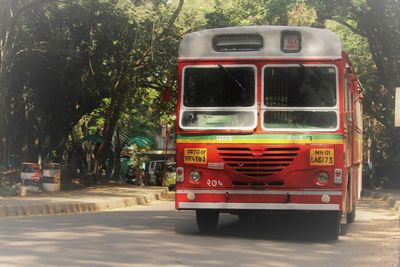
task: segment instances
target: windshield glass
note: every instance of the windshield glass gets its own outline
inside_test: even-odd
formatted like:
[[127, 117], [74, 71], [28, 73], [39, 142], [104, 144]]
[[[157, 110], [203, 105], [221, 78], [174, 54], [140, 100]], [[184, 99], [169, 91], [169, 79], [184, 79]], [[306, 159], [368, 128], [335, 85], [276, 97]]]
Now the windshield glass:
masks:
[[181, 109], [181, 127], [184, 129], [231, 129], [246, 130], [253, 129], [256, 124], [256, 118], [255, 95], [256, 90], [255, 79], [255, 69], [250, 66], [227, 66], [217, 65], [210, 67], [185, 67], [184, 72], [183, 95], [183, 106]]
[[328, 129], [332, 129], [336, 128], [338, 123], [337, 90], [337, 75], [336, 68], [332, 66], [308, 66], [300, 64], [295, 66], [269, 66], [264, 69], [264, 90], [263, 94], [264, 100], [264, 127], [274, 129]]
[[183, 94], [184, 100], [184, 106], [189, 107], [246, 107], [253, 106], [255, 101], [255, 80], [254, 69], [250, 67], [229, 67], [220, 65], [212, 68], [186, 68], [184, 74], [184, 90]]
[[265, 105], [271, 107], [332, 107], [336, 105], [336, 69], [333, 67], [305, 67], [303, 64], [298, 66], [284, 67], [266, 67], [264, 73], [264, 87]]

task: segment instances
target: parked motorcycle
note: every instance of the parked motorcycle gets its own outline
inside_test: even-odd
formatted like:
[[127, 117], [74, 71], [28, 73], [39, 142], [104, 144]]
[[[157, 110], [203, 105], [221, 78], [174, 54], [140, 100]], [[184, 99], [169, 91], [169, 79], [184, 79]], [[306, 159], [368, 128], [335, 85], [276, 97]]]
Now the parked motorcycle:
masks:
[[127, 183], [135, 185], [140, 185], [141, 183], [140, 179], [136, 175], [135, 169], [133, 167], [129, 167], [125, 175], [126, 180], [126, 184]]

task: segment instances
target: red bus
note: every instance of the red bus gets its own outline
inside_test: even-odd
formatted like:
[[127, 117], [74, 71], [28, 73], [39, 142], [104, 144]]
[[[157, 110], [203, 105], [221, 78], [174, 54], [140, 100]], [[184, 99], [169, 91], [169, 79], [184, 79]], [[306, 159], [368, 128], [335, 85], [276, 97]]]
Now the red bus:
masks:
[[200, 231], [211, 231], [217, 228], [219, 213], [224, 212], [238, 215], [240, 220], [246, 220], [261, 212], [275, 210], [317, 212], [324, 218], [323, 228], [334, 240], [339, 236], [341, 223], [351, 223], [355, 220], [356, 203], [361, 190], [362, 150], [362, 95], [356, 75], [338, 37], [329, 30], [304, 27], [272, 26], [248, 26], [204, 30], [188, 34], [181, 42], [179, 54], [176, 147], [177, 180], [176, 189], [176, 210], [195, 210], [197, 223]]

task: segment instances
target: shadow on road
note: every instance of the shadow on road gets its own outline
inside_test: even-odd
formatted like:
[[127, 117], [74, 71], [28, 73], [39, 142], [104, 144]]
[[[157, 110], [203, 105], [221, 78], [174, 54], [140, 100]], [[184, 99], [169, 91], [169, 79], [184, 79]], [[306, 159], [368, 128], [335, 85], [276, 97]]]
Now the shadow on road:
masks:
[[[62, 216], [48, 216], [0, 219], [0, 261], [3, 266], [123, 266], [258, 266], [265, 266], [266, 256], [277, 264], [272, 266], [351, 266], [348, 262], [356, 252], [366, 262], [373, 262], [376, 266], [380, 266], [374, 258], [381, 251], [376, 247], [377, 240], [387, 240], [394, 234], [386, 224], [374, 224], [374, 219], [366, 218], [356, 223], [350, 231], [350, 237], [344, 237], [335, 242], [327, 241], [316, 226], [324, 227], [322, 223], [312, 215], [301, 213], [273, 213], [260, 217], [249, 223], [240, 222], [237, 216], [222, 214], [219, 226], [214, 235], [203, 235], [198, 232], [194, 211], [173, 211], [172, 203], [155, 207], [140, 207], [133, 211], [115, 211], [99, 213]], [[336, 263], [339, 259], [344, 259], [335, 265], [329, 265], [330, 262]], [[364, 255], [367, 248], [370, 250], [368, 255]], [[360, 248], [358, 251], [354, 252], [354, 248]], [[371, 243], [373, 237], [375, 242]]]
[[[225, 237], [231, 237], [249, 239], [272, 240], [279, 241], [302, 242], [336, 242], [329, 239], [325, 226], [325, 221], [323, 216], [311, 213], [303, 212], [272, 212], [267, 214], [256, 216], [248, 221], [239, 221], [238, 216], [227, 214], [220, 214], [220, 223], [216, 231], [212, 233], [212, 236]], [[195, 226], [195, 232], [187, 230], [187, 222], [177, 222], [176, 232], [180, 234], [199, 235], [203, 235], [197, 230], [195, 218], [193, 218], [192, 224]], [[346, 234], [349, 226], [342, 224], [342, 232]]]

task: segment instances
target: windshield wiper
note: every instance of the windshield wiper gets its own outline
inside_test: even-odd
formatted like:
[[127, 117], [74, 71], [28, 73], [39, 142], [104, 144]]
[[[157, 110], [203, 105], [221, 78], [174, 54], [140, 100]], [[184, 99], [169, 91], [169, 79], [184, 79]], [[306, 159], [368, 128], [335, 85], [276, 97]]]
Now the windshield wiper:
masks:
[[298, 64], [307, 72], [315, 79], [319, 82], [322, 82], [320, 78], [310, 69], [306, 67], [305, 66], [304, 64], [300, 63]]
[[244, 93], [246, 94], [247, 93], [247, 89], [230, 73], [223, 65], [219, 64], [217, 66], [225, 72], [236, 84], [237, 85], [238, 85], [243, 92]]

